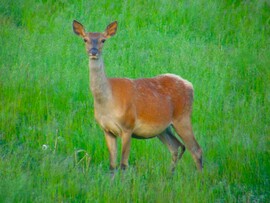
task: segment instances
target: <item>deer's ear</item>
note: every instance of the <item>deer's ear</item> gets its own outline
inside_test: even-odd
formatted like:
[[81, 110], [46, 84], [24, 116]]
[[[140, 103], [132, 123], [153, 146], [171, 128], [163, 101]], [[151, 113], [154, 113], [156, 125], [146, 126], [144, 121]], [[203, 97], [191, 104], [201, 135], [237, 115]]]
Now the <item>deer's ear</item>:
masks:
[[105, 34], [105, 37], [108, 38], [114, 35], [115, 35], [115, 34], [117, 30], [117, 25], [118, 27], [117, 21], [115, 21], [113, 22], [107, 26], [107, 27], [104, 34]]
[[85, 33], [84, 26], [80, 23], [78, 21], [74, 20], [73, 23], [73, 29], [74, 33], [82, 37], [85, 37]]

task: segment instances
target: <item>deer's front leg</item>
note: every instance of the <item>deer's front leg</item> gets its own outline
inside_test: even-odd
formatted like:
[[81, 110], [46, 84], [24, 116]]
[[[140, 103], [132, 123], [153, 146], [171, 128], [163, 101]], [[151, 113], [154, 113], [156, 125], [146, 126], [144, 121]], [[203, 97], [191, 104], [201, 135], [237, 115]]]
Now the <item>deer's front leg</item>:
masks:
[[107, 146], [109, 151], [110, 157], [110, 170], [113, 172], [116, 168], [117, 162], [116, 164], [117, 160], [117, 140], [116, 138], [112, 133], [108, 132], [105, 131], [105, 137]]
[[128, 161], [130, 152], [131, 142], [131, 133], [127, 132], [123, 132], [121, 137], [122, 139], [122, 152], [121, 165], [121, 169], [124, 170], [128, 167]]

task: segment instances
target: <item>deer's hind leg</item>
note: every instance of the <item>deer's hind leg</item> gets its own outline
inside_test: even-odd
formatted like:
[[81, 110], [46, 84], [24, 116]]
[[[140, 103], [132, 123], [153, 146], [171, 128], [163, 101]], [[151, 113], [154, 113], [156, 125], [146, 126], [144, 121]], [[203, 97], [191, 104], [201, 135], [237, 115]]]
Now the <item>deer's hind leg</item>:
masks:
[[[167, 146], [167, 147], [172, 155], [172, 164], [171, 169], [173, 173], [174, 171], [178, 160], [180, 160], [182, 156], [185, 151], [185, 147], [173, 134], [169, 126], [164, 132], [157, 136], [164, 145]], [[179, 152], [179, 147], [181, 151]]]
[[174, 121], [173, 123], [173, 127], [174, 127], [176, 132], [182, 140], [186, 146], [189, 151], [190, 151], [195, 162], [198, 170], [201, 171], [203, 166], [202, 161], [202, 151], [194, 136], [192, 128], [190, 116], [188, 115], [184, 116], [183, 116], [179, 119]]

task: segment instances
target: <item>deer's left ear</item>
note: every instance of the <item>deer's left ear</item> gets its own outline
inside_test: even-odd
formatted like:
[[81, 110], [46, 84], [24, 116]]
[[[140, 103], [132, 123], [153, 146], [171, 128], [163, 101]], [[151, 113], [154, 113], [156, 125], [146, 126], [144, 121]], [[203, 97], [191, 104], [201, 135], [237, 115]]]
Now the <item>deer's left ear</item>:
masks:
[[74, 33], [82, 37], [85, 37], [85, 31], [84, 26], [80, 23], [78, 21], [74, 20], [73, 23], [73, 29]]
[[117, 21], [115, 21], [113, 22], [107, 26], [107, 27], [104, 33], [106, 38], [108, 38], [114, 35], [115, 35], [115, 34], [117, 30], [117, 25], [118, 27]]

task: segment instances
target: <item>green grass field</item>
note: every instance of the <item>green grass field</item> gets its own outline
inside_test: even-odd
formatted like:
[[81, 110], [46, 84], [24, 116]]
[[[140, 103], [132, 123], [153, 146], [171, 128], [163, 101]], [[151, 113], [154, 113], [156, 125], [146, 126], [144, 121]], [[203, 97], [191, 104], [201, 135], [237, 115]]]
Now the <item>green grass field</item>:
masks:
[[[270, 3], [266, 0], [254, 1], [228, 0], [224, 1], [212, 0], [190, 1], [182, 0], [96, 1], [83, 0], [75, 1], [62, 0], [58, 1], [48, 0], [1, 0], [0, 7], [0, 202], [189, 202], [270, 202], [270, 24]], [[72, 19], [76, 19], [85, 25], [89, 31], [103, 31], [110, 22], [118, 20], [119, 25], [117, 34], [105, 44], [103, 54], [107, 75], [111, 77], [128, 77], [132, 78], [149, 77], [164, 73], [172, 73], [180, 75], [193, 83], [195, 91], [194, 109], [192, 118], [195, 135], [204, 152], [204, 169], [202, 173], [197, 172], [190, 153], [186, 152], [177, 166], [174, 176], [170, 174], [171, 155], [158, 139], [142, 141], [133, 139], [130, 157], [130, 168], [124, 173], [118, 171], [114, 180], [110, 179], [108, 153], [102, 131], [94, 119], [92, 95], [89, 90], [88, 61], [83, 41], [72, 32]]]

